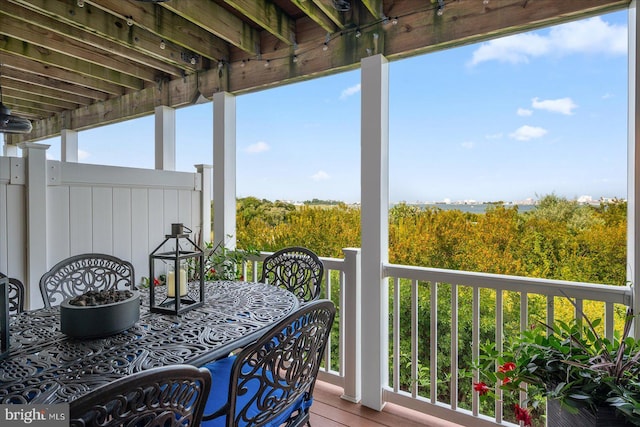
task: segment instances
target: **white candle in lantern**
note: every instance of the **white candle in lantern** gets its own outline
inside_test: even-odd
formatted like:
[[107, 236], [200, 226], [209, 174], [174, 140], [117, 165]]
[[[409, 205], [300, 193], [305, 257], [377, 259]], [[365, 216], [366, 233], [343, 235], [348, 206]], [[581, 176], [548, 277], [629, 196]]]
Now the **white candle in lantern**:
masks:
[[[175, 297], [175, 273], [172, 268], [167, 274], [167, 297]], [[187, 280], [186, 269], [180, 268], [179, 284], [180, 288], [179, 292], [181, 297], [187, 294]]]

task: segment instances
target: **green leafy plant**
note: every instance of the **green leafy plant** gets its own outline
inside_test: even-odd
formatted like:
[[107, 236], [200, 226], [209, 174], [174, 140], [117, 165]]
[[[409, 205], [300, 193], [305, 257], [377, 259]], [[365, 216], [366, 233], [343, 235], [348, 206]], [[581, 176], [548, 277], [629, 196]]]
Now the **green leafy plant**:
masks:
[[517, 401], [518, 392], [527, 390], [528, 398], [521, 407], [516, 403], [514, 411], [517, 421], [523, 421], [525, 426], [532, 424], [532, 415], [547, 398], [557, 400], [564, 409], [575, 413], [581, 408], [587, 408], [595, 414], [599, 407], [610, 405], [617, 408], [617, 412], [633, 425], [640, 425], [640, 341], [630, 336], [633, 313], [628, 309], [622, 334], [618, 332], [612, 340], [600, 336], [596, 328], [602, 323], [601, 319], [590, 320], [582, 313], [581, 318], [568, 323], [558, 320], [552, 325], [541, 322], [535, 327], [504, 343], [503, 351], [499, 353], [494, 343], [487, 343], [481, 347], [481, 354], [475, 366], [480, 375], [480, 381], [474, 384], [474, 389], [483, 398], [497, 397], [492, 385], [497, 383], [503, 394], [512, 394]]
[[225, 280], [244, 280], [242, 269], [243, 264], [251, 258], [249, 257], [259, 255], [259, 251], [252, 247], [245, 249], [228, 249], [221, 241], [215, 245], [209, 242], [204, 250], [205, 255], [204, 258], [205, 262], [204, 271], [206, 281]]

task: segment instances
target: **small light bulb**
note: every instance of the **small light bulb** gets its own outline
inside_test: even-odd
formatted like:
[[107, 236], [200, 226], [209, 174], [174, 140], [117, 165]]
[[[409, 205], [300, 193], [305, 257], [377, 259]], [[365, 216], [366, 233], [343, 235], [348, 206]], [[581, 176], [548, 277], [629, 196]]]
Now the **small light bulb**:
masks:
[[294, 55], [292, 60], [293, 60], [294, 63], [297, 63], [298, 62], [298, 58], [297, 55]]
[[126, 20], [127, 25], [129, 26], [133, 26], [133, 18], [131, 17], [127, 17]]
[[444, 12], [443, 8], [441, 6], [437, 11], [437, 15], [440, 16], [442, 16]]
[[393, 26], [394, 25], [397, 25], [398, 23], [398, 18], [396, 17], [394, 18], [393, 18], [391, 22]]
[[159, 45], [160, 49], [164, 50], [166, 47], [165, 41], [163, 40], [161, 40], [160, 45], [160, 47]]
[[485, 6], [489, 4], [489, 0], [483, 0], [483, 3]]
[[84, 0], [78, 0], [77, 2], [77, 6], [80, 7], [84, 7]]
[[197, 62], [196, 58], [194, 57], [192, 57], [190, 61], [192, 65], [195, 65]]
[[264, 64], [265, 69], [267, 66], [268, 68], [270, 64], [270, 60], [266, 60]]
[[241, 65], [240, 63], [240, 67], [243, 67], [241, 68], [245, 67], [245, 60], [242, 60]]
[[356, 30], [355, 35], [356, 38], [360, 38], [362, 34], [360, 30], [358, 30], [360, 29]]
[[327, 51], [328, 49], [328, 44], [325, 42], [323, 45], [322, 49], [323, 51]]

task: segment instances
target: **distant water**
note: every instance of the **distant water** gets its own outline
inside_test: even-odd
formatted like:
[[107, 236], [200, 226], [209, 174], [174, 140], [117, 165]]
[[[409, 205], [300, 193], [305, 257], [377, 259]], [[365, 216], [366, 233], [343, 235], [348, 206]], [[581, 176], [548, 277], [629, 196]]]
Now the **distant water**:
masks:
[[[437, 208], [443, 210], [459, 210], [463, 212], [478, 213], [486, 213], [487, 208], [495, 206], [494, 204], [412, 204], [416, 206], [423, 208]], [[534, 209], [536, 207], [533, 205], [518, 205], [518, 212], [521, 213], [529, 211]], [[504, 205], [508, 208], [516, 206], [517, 205]]]

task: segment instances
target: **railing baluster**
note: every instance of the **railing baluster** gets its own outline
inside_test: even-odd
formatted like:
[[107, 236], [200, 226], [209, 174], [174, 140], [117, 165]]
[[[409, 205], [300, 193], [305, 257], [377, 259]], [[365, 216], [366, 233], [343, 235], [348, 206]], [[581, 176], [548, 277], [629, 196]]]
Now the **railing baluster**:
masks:
[[[495, 334], [496, 348], [501, 354], [503, 350], [503, 291], [500, 289], [496, 289], [496, 325], [495, 323], [496, 330]], [[502, 391], [498, 384], [496, 386], [495, 418], [497, 423], [502, 423], [503, 415]]]
[[[472, 289], [472, 360], [476, 363], [479, 359], [480, 326], [480, 288], [475, 286]], [[479, 414], [479, 393], [472, 393], [472, 413], [475, 417]], [[473, 383], [477, 383], [479, 380], [479, 373], [475, 369], [473, 372]]]
[[399, 385], [400, 381], [400, 377], [399, 373], [400, 369], [400, 278], [394, 278], [393, 285], [394, 283], [393, 294], [393, 367], [393, 390], [397, 393], [400, 389]]
[[418, 386], [419, 382], [418, 373], [418, 301], [418, 284], [417, 280], [412, 280], [411, 283], [411, 379], [412, 377], [411, 391], [412, 397], [415, 398], [418, 396]]
[[457, 397], [458, 395], [458, 286], [455, 284], [451, 284], [451, 325], [450, 362], [451, 366], [450, 371], [451, 376], [450, 381], [450, 402], [452, 410], [456, 410], [458, 405]]
[[437, 352], [437, 343], [438, 339], [437, 326], [437, 306], [438, 300], [437, 296], [438, 282], [431, 282], [430, 287], [431, 287], [430, 302], [430, 328], [431, 340], [429, 344], [430, 348], [430, 401], [435, 404], [437, 401], [437, 359], [438, 361]]
[[610, 340], [612, 340], [614, 335], [614, 307], [613, 303], [607, 302], [605, 304], [605, 337]]

